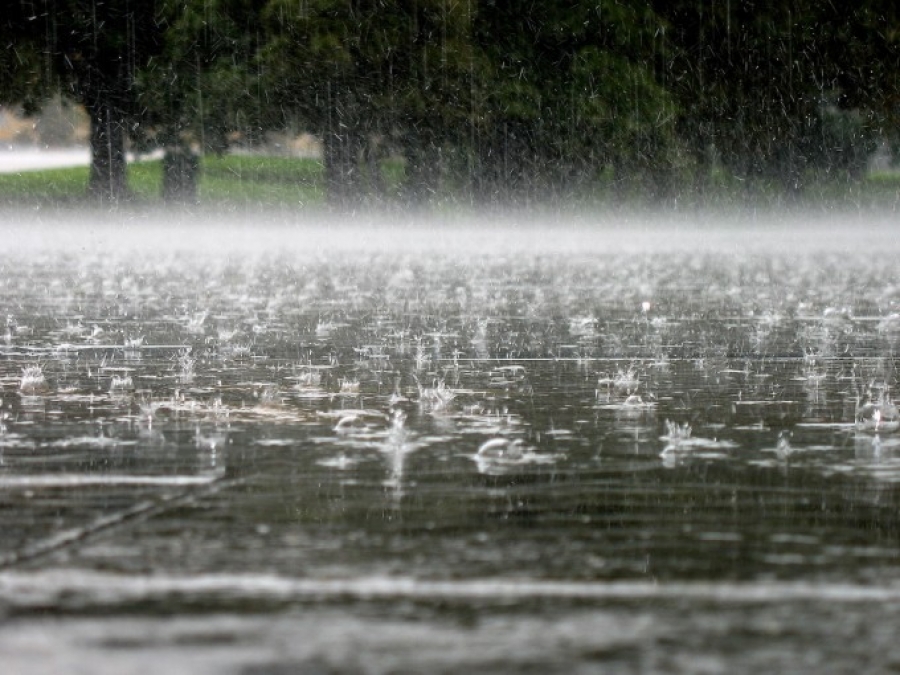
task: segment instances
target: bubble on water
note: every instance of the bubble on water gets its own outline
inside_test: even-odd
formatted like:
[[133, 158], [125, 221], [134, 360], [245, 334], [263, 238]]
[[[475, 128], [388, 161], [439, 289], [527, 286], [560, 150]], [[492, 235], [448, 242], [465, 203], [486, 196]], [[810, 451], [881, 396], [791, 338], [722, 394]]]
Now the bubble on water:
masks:
[[386, 416], [379, 412], [367, 411], [353, 411], [344, 413], [337, 422], [334, 427], [334, 431], [339, 434], [352, 434], [356, 435], [368, 433], [378, 429], [383, 428]]
[[228, 428], [214, 427], [211, 429], [204, 429], [197, 425], [195, 432], [195, 444], [198, 449], [204, 450], [215, 453], [225, 448], [229, 441], [230, 430]]

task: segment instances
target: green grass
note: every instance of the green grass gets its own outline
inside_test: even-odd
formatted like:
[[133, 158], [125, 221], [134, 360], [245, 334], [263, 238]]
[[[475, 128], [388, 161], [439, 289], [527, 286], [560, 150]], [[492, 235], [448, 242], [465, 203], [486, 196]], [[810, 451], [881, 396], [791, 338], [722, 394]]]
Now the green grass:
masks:
[[[278, 206], [322, 203], [321, 163], [315, 160], [274, 157], [223, 156], [202, 158], [198, 189], [198, 195], [201, 203], [229, 206], [260, 203]], [[9, 204], [72, 203], [87, 202], [86, 189], [89, 173], [87, 166], [6, 174], [0, 174], [0, 202]], [[161, 160], [131, 163], [128, 168], [128, 184], [136, 203], [148, 205], [161, 202], [162, 171]]]
[[[198, 189], [199, 203], [219, 208], [269, 206], [276, 208], [323, 204], [324, 200], [322, 164], [319, 160], [296, 158], [228, 155], [220, 157], [211, 156], [202, 158]], [[743, 183], [724, 176], [711, 175], [702, 195], [685, 194], [678, 203], [729, 206], [752, 203], [788, 204], [826, 207], [838, 206], [900, 208], [900, 174], [888, 172], [872, 174], [860, 182], [814, 181], [788, 199], [777, 186], [756, 185], [752, 191]], [[62, 205], [87, 203], [86, 188], [89, 171], [87, 167], [0, 174], [0, 204], [24, 205]], [[640, 182], [615, 180], [602, 176], [596, 185], [583, 187], [584, 194], [573, 195], [568, 199], [598, 206], [613, 203], [640, 203], [647, 190]], [[127, 180], [137, 205], [161, 204], [162, 165], [159, 160], [129, 164]], [[399, 194], [404, 172], [403, 163], [396, 160], [386, 160], [381, 167], [387, 194]]]
[[[128, 168], [128, 180], [129, 188], [138, 200], [151, 202], [158, 199], [161, 192], [162, 176], [162, 161], [133, 162]], [[83, 193], [85, 183], [83, 183], [81, 187]], [[85, 182], [87, 178], [87, 171], [85, 171]]]
[[[85, 193], [89, 175], [89, 167], [73, 167], [5, 174], [0, 174], [0, 201], [11, 203], [40, 203], [44, 202], [77, 203], [86, 199]], [[162, 169], [160, 161], [135, 163], [130, 165], [128, 171], [128, 183], [137, 200], [151, 202], [157, 199], [161, 189]]]
[[301, 205], [321, 203], [324, 198], [321, 163], [315, 160], [277, 157], [243, 156], [221, 156], [203, 158], [198, 190], [200, 202], [224, 205], [263, 203], [275, 205]]
[[60, 202], [77, 200], [83, 196], [90, 172], [87, 167], [53, 169], [5, 174], [0, 174], [0, 200], [8, 202]]
[[302, 184], [315, 185], [320, 181], [322, 171], [321, 162], [315, 160], [278, 157], [228, 155], [226, 156], [210, 156], [203, 159], [202, 169], [204, 178], [214, 178], [231, 181], [273, 184]]

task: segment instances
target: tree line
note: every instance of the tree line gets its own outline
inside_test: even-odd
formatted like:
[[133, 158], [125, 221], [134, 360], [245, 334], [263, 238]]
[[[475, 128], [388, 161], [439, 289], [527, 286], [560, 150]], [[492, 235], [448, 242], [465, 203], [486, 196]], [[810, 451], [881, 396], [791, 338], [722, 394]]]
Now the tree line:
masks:
[[[592, 0], [505, 1], [491, 0], [10, 0], [0, 23], [0, 100], [34, 110], [58, 92], [83, 105], [90, 116], [92, 160], [88, 191], [105, 201], [127, 198], [125, 147], [167, 149], [165, 189], [174, 196], [192, 193], [196, 153], [222, 153], [235, 143], [252, 146], [274, 131], [308, 131], [322, 139], [325, 184], [331, 201], [345, 205], [368, 195], [419, 203], [451, 193], [479, 202], [538, 201], [588, 194], [603, 182], [662, 199], [684, 190], [702, 191], [717, 174], [794, 193], [812, 180], [858, 178], [877, 142], [897, 143], [900, 108], [900, 10], [894, 0], [862, 0], [849, 6], [829, 0]], [[384, 158], [400, 158], [403, 169], [399, 185], [384, 180]]]

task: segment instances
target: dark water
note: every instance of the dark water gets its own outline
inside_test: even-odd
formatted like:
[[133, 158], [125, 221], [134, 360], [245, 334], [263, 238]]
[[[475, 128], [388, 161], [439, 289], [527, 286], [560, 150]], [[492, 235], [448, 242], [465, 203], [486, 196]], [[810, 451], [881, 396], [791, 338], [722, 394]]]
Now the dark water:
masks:
[[[498, 672], [722, 672], [888, 670], [900, 664], [891, 631], [900, 613], [898, 527], [899, 435], [891, 401], [900, 328], [900, 280], [895, 261], [885, 230], [837, 240], [824, 230], [804, 230], [786, 245], [778, 228], [679, 238], [666, 231], [563, 232], [546, 246], [547, 230], [502, 231], [480, 241], [475, 230], [449, 231], [411, 245], [391, 231], [257, 230], [259, 241], [223, 247], [209, 231], [182, 242], [124, 245], [105, 228], [55, 245], [39, 235], [5, 251], [0, 262], [5, 335], [0, 343], [3, 424], [0, 445], [0, 609], [5, 616], [0, 651], [19, 672], [56, 672], [60, 663], [80, 663], [93, 672]], [[883, 418], [858, 420], [868, 400]]]

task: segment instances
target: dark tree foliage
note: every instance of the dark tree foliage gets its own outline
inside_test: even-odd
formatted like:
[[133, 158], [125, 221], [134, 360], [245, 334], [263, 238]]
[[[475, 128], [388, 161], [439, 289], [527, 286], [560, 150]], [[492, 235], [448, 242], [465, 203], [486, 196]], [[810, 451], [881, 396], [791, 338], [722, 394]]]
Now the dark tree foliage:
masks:
[[898, 76], [897, 10], [888, 2], [836, 3], [829, 0], [793, 0], [787, 3], [769, 0], [723, 3], [704, 3], [693, 0], [654, 2], [658, 13], [668, 21], [673, 48], [671, 61], [665, 66], [671, 91], [678, 101], [678, 130], [695, 157], [701, 179], [707, 177], [713, 154], [724, 170], [747, 180], [751, 186], [761, 182], [775, 182], [793, 192], [817, 174], [853, 176], [862, 172], [877, 133], [885, 133]]
[[234, 142], [252, 145], [260, 140], [265, 125], [263, 110], [268, 104], [260, 88], [260, 78], [255, 66], [261, 43], [261, 12], [265, 2], [258, 0], [194, 0], [159, 0], [157, 20], [162, 36], [159, 53], [141, 68], [136, 78], [136, 92], [143, 111], [141, 124], [134, 139], [143, 148], [160, 147], [165, 149], [163, 192], [168, 201], [195, 201], [198, 167], [196, 152], [221, 154]]
[[39, 107], [38, 101], [50, 91], [52, 78], [50, 74], [51, 68], [50, 59], [46, 58], [40, 47], [39, 38], [43, 39], [39, 25], [32, 20], [34, 13], [31, 2], [9, 2], [0, 18], [0, 95], [3, 101], [21, 104], [27, 113], [34, 113]]
[[336, 0], [300, 3], [272, 0], [266, 11], [265, 86], [277, 107], [323, 137], [328, 191], [338, 203], [356, 195], [364, 184], [381, 189], [377, 159], [387, 148], [399, 153], [405, 162], [404, 198], [422, 202], [441, 188], [466, 189], [481, 202], [554, 196], [566, 186], [588, 184], [609, 167], [622, 172], [653, 168], [655, 157], [669, 165], [674, 144], [670, 97], [654, 78], [653, 51], [659, 48], [659, 20], [641, 2], [611, 3], [607, 11], [590, 4], [429, 0], [351, 2]]
[[379, 121], [373, 96], [386, 85], [381, 80], [381, 70], [370, 56], [379, 52], [382, 42], [369, 30], [381, 3], [336, 2], [327, 0], [299, 3], [288, 0], [271, 0], [264, 17], [268, 41], [261, 55], [266, 91], [271, 92], [273, 105], [284, 114], [286, 123], [303, 126], [321, 136], [323, 142], [327, 192], [333, 202], [342, 203], [354, 196], [360, 179], [359, 158], [364, 133], [377, 131]]
[[476, 58], [470, 38], [471, 8], [468, 2], [449, 3], [438, 0], [373, 0], [367, 1], [325, 0], [297, 3], [290, 0], [271, 0], [265, 15], [267, 42], [261, 58], [264, 87], [276, 108], [289, 120], [319, 134], [323, 139], [326, 182], [330, 198], [338, 204], [354, 201], [364, 187], [381, 194], [385, 188], [379, 164], [386, 152], [398, 151], [406, 165], [405, 197], [418, 202], [436, 189], [447, 163], [446, 152], [455, 147], [461, 131], [470, 121], [471, 72]]
[[[672, 98], [655, 76], [654, 58], [667, 48], [663, 21], [642, 2], [623, 0], [608, 3], [534, 2], [483, 2], [476, 18], [475, 41], [490, 67], [481, 86], [486, 95], [481, 103], [479, 135], [477, 139], [477, 192], [482, 199], [564, 196], [582, 185], [595, 185], [601, 173], [649, 177], [659, 168], [671, 165], [674, 148]], [[655, 190], [664, 188], [659, 175], [650, 178]]]
[[540, 3], [510, 0], [12, 0], [0, 20], [0, 98], [32, 107], [59, 90], [85, 105], [92, 120], [92, 192], [112, 200], [123, 196], [125, 136], [140, 147], [167, 148], [167, 181], [174, 194], [194, 195], [195, 152], [222, 152], [232, 143], [256, 144], [271, 130], [311, 131], [323, 140], [326, 187], [331, 201], [348, 206], [367, 193], [383, 200], [398, 181], [386, 179], [384, 158], [395, 157], [403, 167], [397, 197], [414, 203], [452, 192], [481, 202], [559, 199], [591, 194], [603, 186], [663, 200], [680, 189], [702, 189], [709, 180], [722, 178], [796, 193], [810, 180], [857, 178], [878, 139], [900, 144], [900, 10], [889, 0], [866, 0], [848, 5], [830, 0], [711, 2], [707, 0], [549, 0]]

